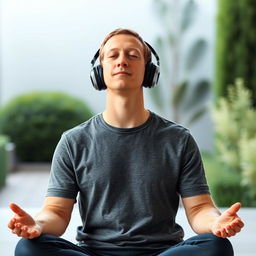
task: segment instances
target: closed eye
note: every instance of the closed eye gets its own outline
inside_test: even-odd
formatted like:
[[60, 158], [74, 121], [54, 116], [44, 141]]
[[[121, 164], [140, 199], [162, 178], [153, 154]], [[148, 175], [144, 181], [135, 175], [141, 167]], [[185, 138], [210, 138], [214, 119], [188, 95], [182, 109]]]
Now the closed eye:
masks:
[[117, 56], [115, 55], [112, 55], [108, 56], [108, 58], [115, 58]]
[[134, 58], [138, 58], [138, 56], [136, 55], [129, 54], [129, 57]]

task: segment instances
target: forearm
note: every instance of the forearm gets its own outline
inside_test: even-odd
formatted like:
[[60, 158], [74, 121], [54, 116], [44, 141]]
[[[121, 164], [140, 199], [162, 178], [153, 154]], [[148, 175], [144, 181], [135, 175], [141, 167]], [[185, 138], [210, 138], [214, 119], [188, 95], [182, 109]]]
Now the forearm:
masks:
[[186, 198], [183, 198], [183, 204], [186, 211], [187, 218], [191, 227], [197, 234], [208, 233], [212, 233], [212, 227], [221, 214], [219, 211], [215, 206], [209, 194], [204, 194], [200, 195]]
[[207, 206], [197, 211], [195, 209], [195, 212], [190, 215], [189, 220], [188, 218], [191, 227], [197, 234], [210, 233], [212, 233], [212, 229], [213, 225], [219, 217], [221, 214], [218, 209], [212, 206], [207, 207]]
[[57, 236], [59, 236], [63, 235], [68, 225], [69, 221], [70, 220], [64, 217], [59, 213], [56, 212], [51, 209], [43, 208], [35, 217], [35, 222], [40, 226], [42, 230], [42, 234], [49, 234]]

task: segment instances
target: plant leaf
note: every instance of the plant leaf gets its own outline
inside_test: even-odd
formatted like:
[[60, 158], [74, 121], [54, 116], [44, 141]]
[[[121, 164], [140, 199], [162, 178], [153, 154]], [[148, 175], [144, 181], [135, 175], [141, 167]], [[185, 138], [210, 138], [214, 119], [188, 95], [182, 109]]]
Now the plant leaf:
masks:
[[193, 114], [190, 118], [188, 122], [189, 125], [193, 124], [195, 122], [201, 118], [206, 112], [207, 108], [205, 107], [203, 107], [201, 108], [194, 113]]
[[186, 80], [181, 83], [181, 84], [177, 86], [175, 91], [174, 92], [172, 99], [172, 103], [173, 107], [177, 109], [181, 106], [187, 92], [188, 88], [188, 81]]
[[207, 99], [208, 94], [209, 96], [210, 90], [210, 82], [206, 80], [200, 80], [194, 87], [192, 91], [189, 95], [188, 101], [184, 104], [183, 105], [183, 110], [186, 111], [190, 111], [190, 110], [195, 108]]
[[160, 20], [164, 20], [164, 18], [167, 14], [168, 10], [168, 6], [167, 3], [166, 3], [163, 1], [159, 0], [155, 0], [154, 2], [153, 0], [154, 7], [153, 5], [156, 14], [162, 19]]
[[194, 44], [191, 47], [188, 53], [188, 55], [186, 63], [186, 70], [190, 70], [191, 71], [193, 67], [195, 67], [204, 54], [206, 50], [207, 46], [207, 41], [201, 38], [197, 40], [196, 40]]
[[185, 6], [182, 13], [181, 27], [181, 31], [184, 32], [186, 31], [193, 22], [196, 16], [196, 5], [195, 1], [191, 0], [189, 0], [185, 5]]

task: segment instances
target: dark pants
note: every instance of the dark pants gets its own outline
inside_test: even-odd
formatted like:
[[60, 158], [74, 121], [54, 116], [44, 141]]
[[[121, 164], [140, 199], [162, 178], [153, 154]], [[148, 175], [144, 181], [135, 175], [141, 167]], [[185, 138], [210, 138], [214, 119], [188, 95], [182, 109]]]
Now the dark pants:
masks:
[[15, 256], [232, 256], [234, 255], [232, 246], [228, 239], [219, 238], [211, 234], [205, 234], [192, 237], [180, 243], [165, 250], [153, 252], [149, 250], [140, 250], [142, 249], [134, 250], [123, 249], [117, 250], [107, 249], [100, 249], [94, 250], [79, 246], [61, 238], [49, 235], [43, 235], [37, 238], [31, 240], [27, 239], [21, 239], [18, 243], [15, 250]]

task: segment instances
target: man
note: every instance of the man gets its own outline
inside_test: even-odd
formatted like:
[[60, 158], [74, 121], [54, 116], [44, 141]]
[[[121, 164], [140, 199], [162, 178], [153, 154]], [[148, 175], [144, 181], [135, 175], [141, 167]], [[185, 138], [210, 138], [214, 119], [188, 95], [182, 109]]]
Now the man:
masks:
[[[97, 255], [170, 256], [192, 256], [197, 255], [212, 256], [233, 256], [233, 249], [227, 238], [236, 234], [242, 229], [243, 223], [237, 214], [241, 203], [235, 204], [221, 214], [214, 204], [209, 193], [199, 152], [195, 142], [186, 129], [158, 116], [144, 108], [143, 87], [151, 87], [146, 76], [150, 76], [148, 67], [151, 62], [151, 50], [135, 31], [119, 29], [110, 33], [104, 40], [99, 53], [101, 65], [93, 71], [92, 80], [96, 89], [106, 89], [106, 107], [105, 111], [82, 124], [64, 133], [57, 147], [53, 158], [51, 174], [47, 195], [43, 208], [34, 218], [15, 204], [9, 205], [15, 214], [8, 224], [13, 233], [23, 238], [19, 242], [16, 248], [15, 256], [35, 256]], [[72, 210], [79, 192], [79, 207], [83, 225], [77, 231], [78, 246], [58, 237], [64, 233], [69, 223]], [[175, 221], [179, 203], [179, 196], [181, 196], [188, 220], [192, 228], [198, 235], [183, 242], [183, 230]]]

